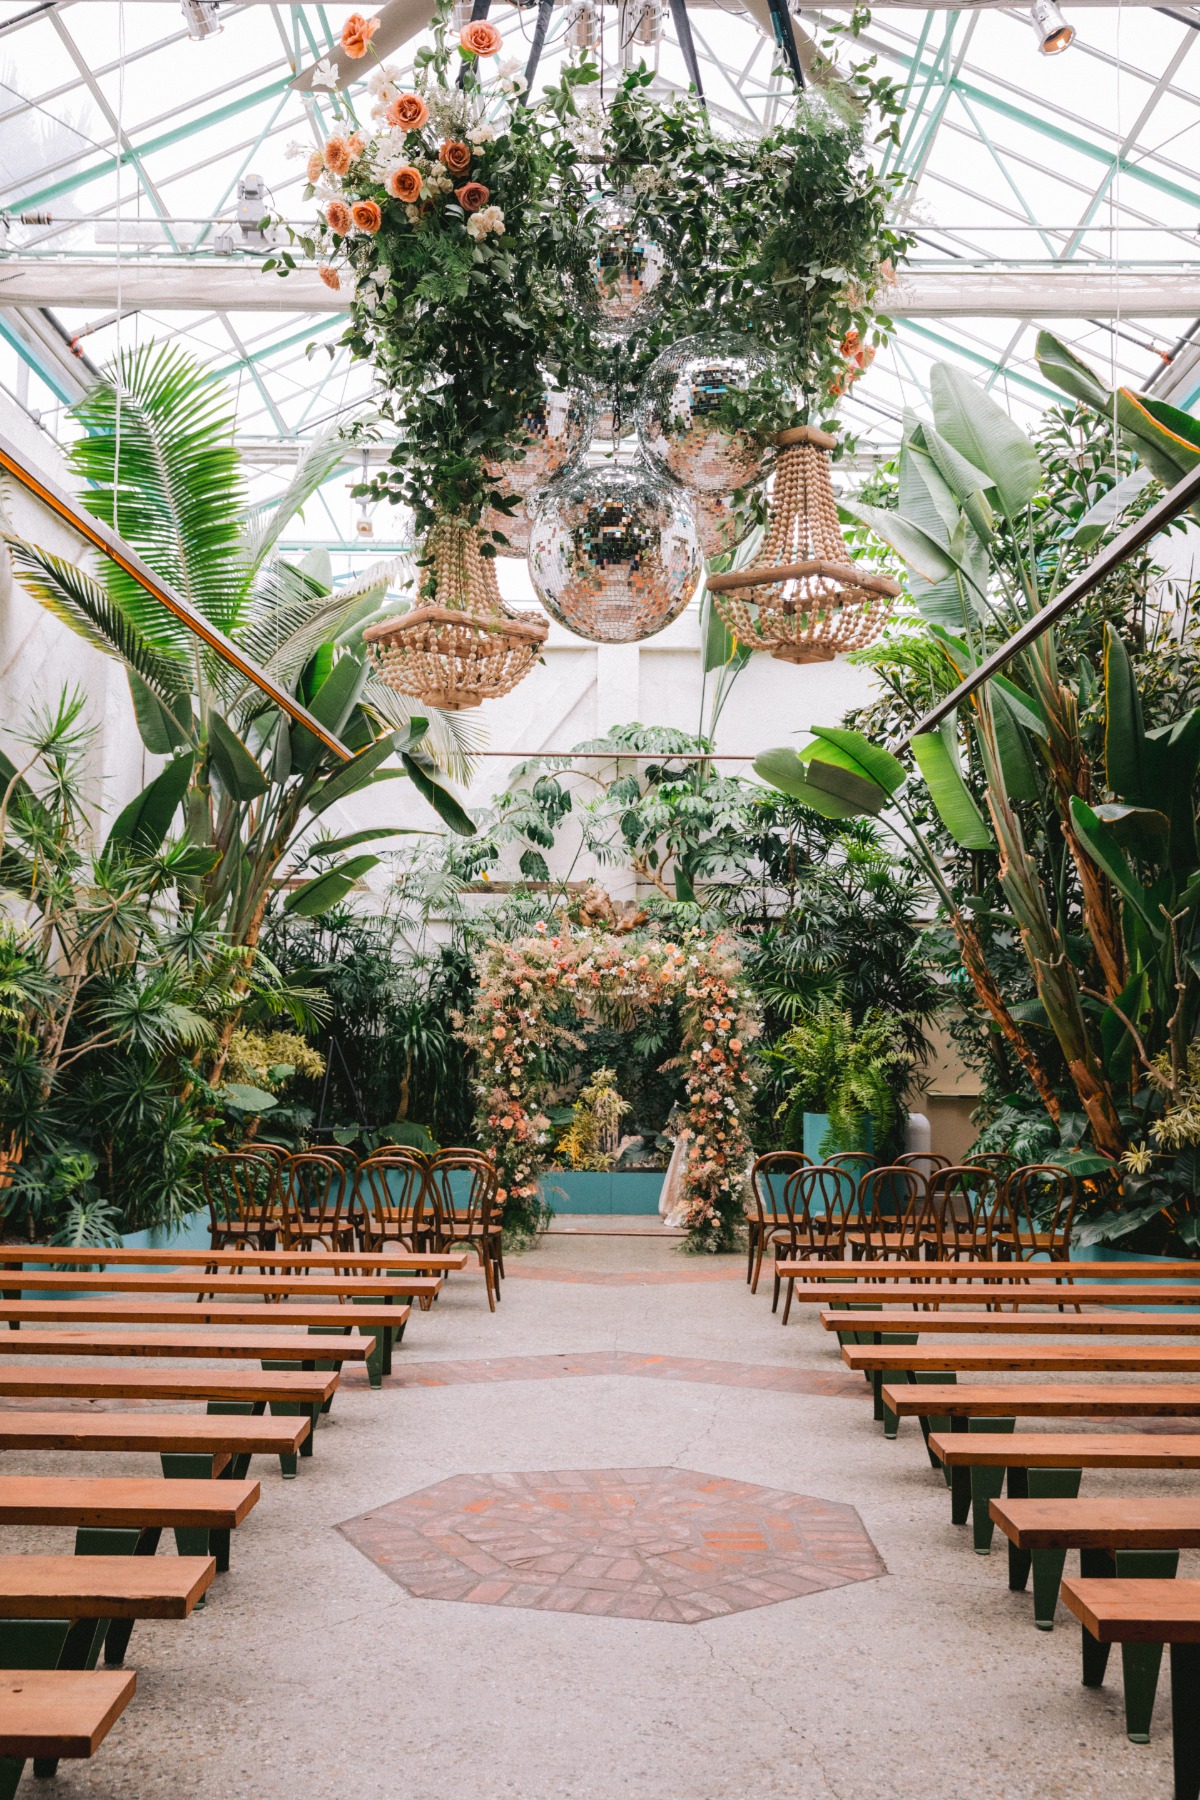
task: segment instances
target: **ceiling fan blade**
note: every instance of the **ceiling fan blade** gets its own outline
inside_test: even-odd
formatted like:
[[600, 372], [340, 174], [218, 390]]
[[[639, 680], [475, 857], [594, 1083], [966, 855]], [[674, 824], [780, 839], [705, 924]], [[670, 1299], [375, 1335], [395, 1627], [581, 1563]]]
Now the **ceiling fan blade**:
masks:
[[317, 93], [340, 90], [357, 80], [365, 79], [380, 62], [428, 27], [434, 15], [437, 0], [388, 0], [373, 16], [379, 20], [379, 28], [373, 38], [366, 58], [350, 58], [337, 44], [322, 60], [330, 63], [337, 74], [331, 89], [325, 82], [313, 86], [318, 65], [314, 65], [300, 73], [290, 84], [292, 91]]

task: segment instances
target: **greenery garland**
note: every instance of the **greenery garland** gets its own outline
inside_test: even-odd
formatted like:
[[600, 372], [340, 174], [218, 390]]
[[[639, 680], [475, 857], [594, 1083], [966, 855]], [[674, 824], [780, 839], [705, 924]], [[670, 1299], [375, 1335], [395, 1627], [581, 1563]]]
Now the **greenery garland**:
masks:
[[550, 1140], [550, 1122], [541, 1107], [550, 1084], [549, 1054], [562, 1046], [584, 1048], [579, 1025], [592, 1013], [627, 1027], [635, 1018], [664, 1003], [678, 1006], [683, 1040], [684, 1129], [689, 1141], [677, 1219], [688, 1231], [691, 1248], [708, 1251], [731, 1249], [743, 1214], [746, 1172], [751, 1152], [745, 1126], [752, 1098], [748, 1047], [758, 1028], [738, 959], [725, 938], [694, 933], [680, 944], [649, 936], [617, 936], [564, 929], [554, 935], [541, 923], [533, 935], [516, 941], [490, 940], [478, 958], [479, 990], [470, 1015], [457, 1022], [460, 1033], [479, 1061], [477, 1140], [497, 1161], [505, 1227], [532, 1234], [547, 1215], [539, 1184]]

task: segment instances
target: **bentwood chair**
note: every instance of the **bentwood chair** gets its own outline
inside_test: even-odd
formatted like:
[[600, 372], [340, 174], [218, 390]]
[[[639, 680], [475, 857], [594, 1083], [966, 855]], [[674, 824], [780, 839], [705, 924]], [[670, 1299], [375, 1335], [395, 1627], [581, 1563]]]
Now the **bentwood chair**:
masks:
[[1079, 1193], [1074, 1176], [1058, 1165], [1040, 1164], [1020, 1167], [1007, 1179], [1003, 1204], [997, 1210], [989, 1241], [989, 1254], [1005, 1260], [1030, 1260], [1036, 1257], [1065, 1258], [1069, 1255], [1070, 1236]]
[[927, 1241], [938, 1260], [954, 1261], [971, 1260], [986, 1254], [989, 1225], [1003, 1194], [1004, 1181], [991, 1169], [973, 1164], [946, 1166], [935, 1173], [928, 1182]]
[[210, 1247], [214, 1250], [230, 1248], [263, 1250], [275, 1248], [276, 1224], [273, 1213], [278, 1203], [278, 1185], [276, 1172], [269, 1159], [253, 1152], [235, 1151], [211, 1156], [201, 1167], [201, 1178], [210, 1213]]
[[[801, 1259], [839, 1259], [843, 1254], [847, 1219], [856, 1197], [856, 1186], [849, 1173], [821, 1165], [812, 1165], [796, 1171], [789, 1179], [785, 1191], [785, 1207], [792, 1224], [791, 1243], [785, 1247], [781, 1239], [775, 1239], [775, 1278], [772, 1311], [776, 1310], [780, 1287], [779, 1265], [786, 1255]], [[788, 1276], [783, 1325], [788, 1323], [794, 1288], [794, 1277]]]
[[452, 1147], [440, 1151], [429, 1160], [426, 1175], [427, 1199], [436, 1210], [439, 1245], [474, 1250], [483, 1270], [490, 1311], [495, 1311], [503, 1275], [502, 1226], [496, 1207], [497, 1173], [489, 1157], [473, 1149]]
[[304, 1151], [290, 1155], [281, 1172], [284, 1247], [288, 1249], [348, 1251], [355, 1247], [351, 1202], [353, 1184], [341, 1159], [315, 1151]]
[[950, 1165], [950, 1159], [942, 1154], [929, 1151], [904, 1152], [896, 1157], [894, 1166], [913, 1168], [928, 1182], [934, 1174]]
[[357, 1168], [357, 1187], [362, 1247], [373, 1253], [392, 1243], [415, 1252], [428, 1250], [439, 1239], [440, 1219], [432, 1199], [427, 1197], [428, 1160], [423, 1154], [407, 1147], [396, 1147], [367, 1156]]
[[[778, 1239], [790, 1239], [791, 1223], [785, 1202], [787, 1184], [793, 1175], [808, 1165], [808, 1159], [801, 1151], [777, 1150], [765, 1153], [756, 1159], [750, 1172], [749, 1189], [755, 1209], [755, 1214], [747, 1213], [748, 1262], [746, 1279], [755, 1294], [764, 1256], [767, 1246]], [[778, 1280], [774, 1299], [778, 1300]]]
[[897, 1164], [870, 1170], [859, 1182], [854, 1217], [845, 1237], [857, 1254], [866, 1260], [906, 1259], [915, 1261], [922, 1253], [926, 1220], [927, 1186], [920, 1172]]
[[982, 1152], [970, 1156], [970, 1166], [987, 1168], [993, 1171], [1002, 1183], [1019, 1166], [1019, 1159], [1010, 1152]]

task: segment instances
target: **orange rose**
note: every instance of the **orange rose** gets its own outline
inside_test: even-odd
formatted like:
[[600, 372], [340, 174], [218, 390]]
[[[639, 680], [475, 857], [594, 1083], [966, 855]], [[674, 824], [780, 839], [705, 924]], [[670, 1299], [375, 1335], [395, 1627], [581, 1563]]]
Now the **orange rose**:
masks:
[[490, 196], [489, 189], [482, 183], [473, 181], [455, 189], [455, 196], [466, 213], [474, 213], [486, 206]]
[[324, 162], [327, 169], [335, 175], [340, 176], [346, 174], [353, 159], [347, 139], [339, 136], [333, 136], [327, 141], [324, 151]]
[[346, 21], [341, 34], [341, 48], [352, 59], [357, 60], [366, 55], [370, 41], [379, 28], [379, 20], [376, 16], [369, 19], [355, 12]]
[[349, 234], [352, 228], [352, 217], [349, 207], [343, 202], [338, 199], [329, 204], [326, 210], [326, 220], [332, 230], [339, 236], [345, 236]]
[[440, 146], [438, 154], [439, 159], [445, 168], [454, 175], [461, 175], [466, 173], [470, 165], [472, 153], [468, 145], [458, 140], [448, 140]]
[[388, 123], [408, 131], [422, 129], [427, 122], [429, 115], [427, 104], [416, 94], [402, 94], [389, 105], [385, 115]]
[[365, 142], [361, 134], [356, 132], [347, 141], [347, 148], [353, 161], [361, 156], [365, 147]]
[[374, 200], [363, 200], [354, 203], [351, 207], [351, 216], [354, 224], [360, 231], [370, 234], [378, 232], [382, 223], [382, 214], [379, 206]]
[[389, 193], [395, 198], [410, 204], [414, 203], [420, 198], [422, 178], [418, 170], [409, 166], [403, 166], [393, 171], [388, 177], [386, 185]]
[[321, 179], [325, 169], [325, 164], [323, 154], [315, 150], [308, 159], [306, 170], [307, 179], [310, 184], [314, 184]]
[[337, 270], [328, 264], [319, 265], [318, 273], [321, 280], [327, 287], [335, 291], [339, 291], [341, 287], [340, 276]]
[[460, 36], [460, 45], [463, 51], [476, 56], [487, 57], [498, 53], [502, 44], [501, 36], [496, 27], [486, 20], [476, 20], [467, 24]]

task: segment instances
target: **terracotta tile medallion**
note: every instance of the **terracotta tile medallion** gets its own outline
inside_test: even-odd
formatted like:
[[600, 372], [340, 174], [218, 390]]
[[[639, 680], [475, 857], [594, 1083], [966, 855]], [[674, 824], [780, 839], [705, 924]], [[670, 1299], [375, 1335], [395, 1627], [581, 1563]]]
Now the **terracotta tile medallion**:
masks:
[[675, 1467], [466, 1475], [445, 1480], [341, 1524], [338, 1529], [395, 1582], [415, 1597], [568, 1613], [692, 1624], [876, 1577], [887, 1572], [854, 1507]]

